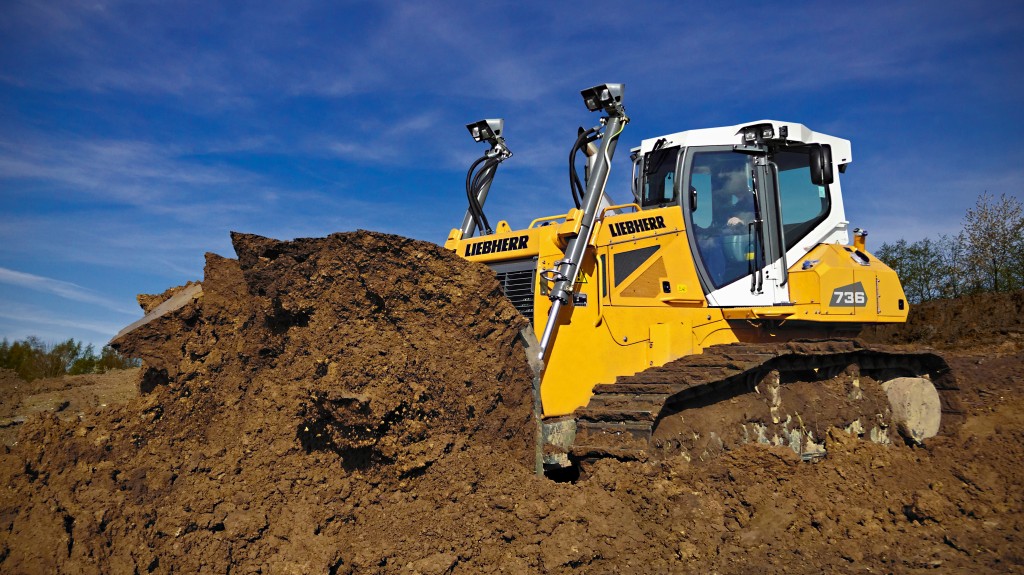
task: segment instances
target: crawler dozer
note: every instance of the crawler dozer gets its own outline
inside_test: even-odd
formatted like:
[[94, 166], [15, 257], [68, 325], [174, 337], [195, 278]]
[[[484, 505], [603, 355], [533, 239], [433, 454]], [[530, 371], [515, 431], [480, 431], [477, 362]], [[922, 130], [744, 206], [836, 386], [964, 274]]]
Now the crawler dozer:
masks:
[[[632, 202], [615, 205], [605, 193], [612, 159], [626, 123], [622, 84], [604, 84], [580, 92], [589, 111], [602, 114], [597, 126], [579, 132], [570, 154], [570, 187], [574, 205], [566, 213], [537, 218], [521, 230], [499, 221], [494, 229], [482, 210], [498, 166], [512, 155], [504, 139], [502, 120], [483, 120], [467, 126], [474, 139], [490, 146], [466, 175], [468, 209], [460, 227], [452, 230], [444, 246], [468, 260], [485, 263], [496, 273], [507, 297], [531, 323], [523, 338], [536, 371], [535, 390], [542, 442], [537, 465], [552, 469], [598, 458], [641, 459], [666, 450], [701, 456], [725, 431], [688, 428], [683, 434], [658, 434], [659, 427], [692, 411], [754, 393], [766, 407], [766, 417], [739, 417], [736, 434], [745, 440], [788, 445], [807, 459], [823, 454], [822, 429], [809, 429], [806, 419], [829, 402], [865, 402], [856, 418], [831, 423], [884, 442], [898, 429], [904, 440], [920, 442], [958, 422], [957, 384], [945, 361], [935, 354], [867, 344], [856, 338], [864, 325], [905, 322], [909, 309], [898, 275], [866, 250], [865, 231], [848, 229], [839, 177], [852, 161], [850, 142], [792, 122], [765, 120], [732, 126], [685, 131], [643, 140], [632, 151]], [[791, 382], [817, 382], [833, 391], [790, 407], [783, 399]], [[865, 401], [870, 387], [884, 390], [885, 405]], [[585, 175], [579, 176], [575, 160], [581, 151], [586, 157]]]

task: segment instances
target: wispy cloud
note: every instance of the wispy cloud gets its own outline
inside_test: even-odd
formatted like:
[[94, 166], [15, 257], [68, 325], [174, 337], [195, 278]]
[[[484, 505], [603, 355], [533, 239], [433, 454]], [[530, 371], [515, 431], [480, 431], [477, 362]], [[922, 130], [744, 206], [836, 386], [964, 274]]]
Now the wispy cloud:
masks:
[[[361, 213], [370, 214], [387, 206], [337, 194], [351, 184], [332, 178], [304, 183], [278, 181], [260, 170], [231, 166], [230, 154], [253, 158], [252, 146], [261, 146], [261, 140], [243, 139], [236, 144], [217, 140], [210, 151], [198, 145], [189, 150], [184, 144], [98, 138], [52, 134], [24, 134], [0, 136], [0, 182], [9, 197], [22, 199], [19, 205], [32, 202], [45, 203], [50, 207], [35, 213], [11, 215], [8, 224], [32, 234], [33, 227], [60, 236], [72, 231], [89, 238], [79, 242], [60, 242], [63, 249], [90, 248], [120, 240], [140, 251], [170, 247], [178, 251], [189, 246], [209, 244], [209, 231], [226, 238], [227, 231], [271, 219], [304, 218], [311, 222], [330, 209], [358, 206]], [[419, 131], [426, 129], [421, 119], [413, 118], [408, 123]], [[0, 230], [0, 234], [18, 242], [18, 236], [9, 229]], [[319, 177], [315, 174], [307, 173], [309, 180]], [[29, 226], [21, 220], [33, 220]]]
[[[339, 159], [358, 164], [412, 165], [390, 141], [407, 131], [424, 143], [434, 126], [431, 115], [408, 115], [392, 126], [383, 120], [367, 120], [376, 138], [370, 145], [330, 151], [325, 143], [274, 155], [269, 148], [269, 138], [245, 137], [234, 140], [220, 136], [208, 144], [161, 143], [22, 131], [0, 135], [0, 185], [12, 208], [0, 215], [0, 261], [10, 265], [27, 252], [54, 262], [67, 262], [175, 278], [180, 281], [199, 277], [206, 250], [232, 256], [228, 232], [236, 229], [281, 238], [322, 235], [347, 229], [401, 229], [395, 218], [423, 198], [403, 188], [401, 174], [382, 173], [373, 184], [355, 168], [343, 170]], [[291, 171], [283, 182], [264, 170], [264, 158], [287, 164]], [[359, 159], [364, 150], [369, 159]]]
[[[587, 12], [559, 5], [473, 4], [426, 0], [413, 3], [336, 3], [294, 2], [278, 7], [179, 2], [151, 4], [141, 11], [134, 2], [41, 2], [13, 4], [0, 22], [0, 34], [7, 38], [4, 80], [20, 86], [161, 95], [187, 99], [200, 109], [253, 104], [263, 93], [346, 98], [356, 95], [397, 93], [412, 88], [416, 94], [517, 102], [545, 102], [570, 87], [624, 74], [650, 86], [686, 87], [685, 97], [711, 101], [729, 90], [753, 94], [801, 88], [820, 90], [830, 85], [868, 80], [913, 81], [956, 66], [958, 78], [976, 74], [971, 47], [980, 38], [1000, 39], [1017, 33], [1022, 17], [1016, 2], [900, 4], [869, 1], [848, 6], [816, 5], [781, 11], [777, 6], [725, 5], [707, 9], [670, 2], [650, 2], [625, 11], [615, 2], [594, 2]], [[502, 21], [529, 23], [516, 26], [497, 25]]]
[[174, 145], [162, 146], [139, 140], [92, 139], [54, 134], [9, 133], [0, 139], [0, 180], [43, 180], [58, 184], [52, 188], [71, 200], [75, 194], [88, 194], [90, 199], [110, 203], [122, 203], [145, 209], [169, 211], [185, 195], [198, 189], [208, 190], [253, 182], [252, 176], [243, 171], [221, 166], [206, 166], [199, 162], [188, 160], [183, 150], [175, 149]]
[[[125, 323], [100, 320], [93, 318], [73, 318], [63, 314], [58, 315], [51, 311], [34, 305], [15, 305], [0, 308], [0, 318], [13, 326], [3, 331], [12, 333], [9, 337], [16, 339], [22, 339], [29, 336], [37, 336], [47, 340], [61, 340], [71, 337], [85, 341], [99, 341], [103, 344], [124, 327]], [[135, 316], [142, 316], [139, 311]]]
[[976, 166], [970, 167], [947, 164], [930, 166], [926, 171], [918, 167], [929, 163], [928, 157], [914, 158], [908, 157], [895, 161], [873, 154], [866, 154], [865, 165], [855, 166], [846, 174], [843, 187], [847, 216], [855, 225], [870, 230], [873, 244], [903, 239], [915, 241], [928, 237], [936, 238], [940, 235], [955, 235], [961, 230], [966, 210], [973, 207], [979, 196], [986, 191], [993, 194], [1005, 193], [1024, 202], [1024, 171], [1014, 166]]
[[424, 154], [411, 154], [407, 151], [425, 143], [430, 148], [436, 147], [436, 135], [433, 133], [438, 123], [438, 114], [427, 111], [411, 115], [405, 114], [395, 117], [382, 117], [361, 120], [358, 133], [351, 137], [330, 139], [322, 147], [343, 158], [359, 163], [386, 163], [394, 165], [408, 165]]
[[95, 305], [114, 312], [132, 315], [136, 315], [137, 311], [73, 283], [0, 267], [0, 283], [6, 284], [52, 294], [65, 299]]

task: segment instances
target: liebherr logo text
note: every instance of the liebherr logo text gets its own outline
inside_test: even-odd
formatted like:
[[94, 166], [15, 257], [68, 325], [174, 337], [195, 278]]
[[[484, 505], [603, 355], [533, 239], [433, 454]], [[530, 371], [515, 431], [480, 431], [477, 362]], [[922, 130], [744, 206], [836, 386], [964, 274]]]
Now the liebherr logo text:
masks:
[[529, 236], [524, 235], [516, 237], [508, 237], [497, 239], [478, 242], [466, 245], [465, 253], [465, 257], [525, 249], [527, 248]]
[[612, 223], [610, 227], [612, 236], [615, 237], [647, 231], [666, 228], [662, 215], [640, 219]]

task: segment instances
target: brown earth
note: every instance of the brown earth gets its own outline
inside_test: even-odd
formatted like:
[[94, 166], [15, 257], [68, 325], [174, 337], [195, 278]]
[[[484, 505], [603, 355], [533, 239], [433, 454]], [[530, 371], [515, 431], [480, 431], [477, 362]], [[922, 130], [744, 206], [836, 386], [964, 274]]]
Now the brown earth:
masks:
[[79, 420], [91, 417], [97, 409], [124, 403], [139, 395], [137, 386], [141, 369], [116, 370], [101, 374], [91, 374], [39, 379], [28, 382], [20, 378], [12, 370], [0, 370], [0, 443], [9, 447], [16, 442], [20, 425], [33, 415], [44, 413], [53, 413], [66, 420]]
[[987, 351], [998, 353], [1018, 350], [1024, 347], [1024, 291], [1002, 293], [988, 293], [969, 295], [953, 300], [935, 300], [912, 306], [907, 324], [892, 324], [865, 328], [864, 339], [881, 343], [912, 344], [923, 344], [943, 349], [958, 348], [983, 348]]
[[[959, 375], [968, 421], [953, 435], [929, 439], [923, 447], [877, 445], [825, 429], [826, 458], [804, 463], [788, 449], [745, 444], [704, 462], [677, 457], [644, 463], [599, 462], [576, 483], [560, 483], [532, 474], [531, 377], [515, 334], [522, 323], [487, 269], [426, 243], [362, 231], [288, 243], [235, 234], [236, 261], [209, 254], [201, 298], [117, 343], [147, 363], [138, 398], [66, 421], [51, 415], [29, 417], [16, 444], [0, 455], [0, 571], [7, 573], [746, 573], [811, 573], [1024, 572], [1024, 463], [1024, 399], [1019, 391], [1024, 363], [1018, 316], [979, 323], [966, 346], [942, 352]], [[1005, 305], [983, 299], [945, 303], [932, 317], [936, 334], [971, 315], [952, 309]], [[887, 333], [885, 342], [906, 343], [923, 324], [913, 322], [907, 334]]]

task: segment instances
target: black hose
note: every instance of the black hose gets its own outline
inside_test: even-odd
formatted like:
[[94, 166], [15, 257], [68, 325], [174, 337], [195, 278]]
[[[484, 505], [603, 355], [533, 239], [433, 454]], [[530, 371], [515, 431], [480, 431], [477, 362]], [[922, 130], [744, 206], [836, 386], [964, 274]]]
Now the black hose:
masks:
[[[478, 198], [479, 192], [485, 184], [493, 179], [497, 166], [502, 160], [498, 158], [490, 158], [485, 155], [472, 164], [467, 174], [466, 189], [469, 202], [469, 210], [478, 230], [489, 235], [493, 233], [488, 221], [484, 214]], [[476, 169], [482, 162], [483, 166], [477, 171]]]
[[483, 225], [481, 229], [488, 235], [494, 233], [483, 211], [482, 206], [479, 201], [480, 192], [484, 186], [489, 185], [493, 180], [498, 166], [502, 160], [498, 158], [491, 158], [483, 164], [474, 179], [472, 195], [476, 200], [477, 208]]
[[581, 199], [581, 195], [579, 191], [580, 182], [578, 174], [575, 167], [575, 161], [576, 155], [579, 149], [580, 139], [584, 138], [582, 133], [572, 147], [569, 156], [569, 177], [571, 194], [576, 208], [578, 209], [582, 206]]
[[488, 159], [486, 155], [476, 160], [468, 170], [466, 180], [466, 190], [470, 214], [478, 230], [485, 231], [485, 218], [474, 189], [474, 172], [479, 165]]
[[581, 131], [570, 152], [569, 159], [569, 166], [570, 188], [575, 205], [578, 210], [582, 205], [582, 199], [585, 194], [583, 185], [576, 170], [575, 164], [576, 154], [585, 146], [596, 139], [597, 129], [592, 128], [585, 131]]

